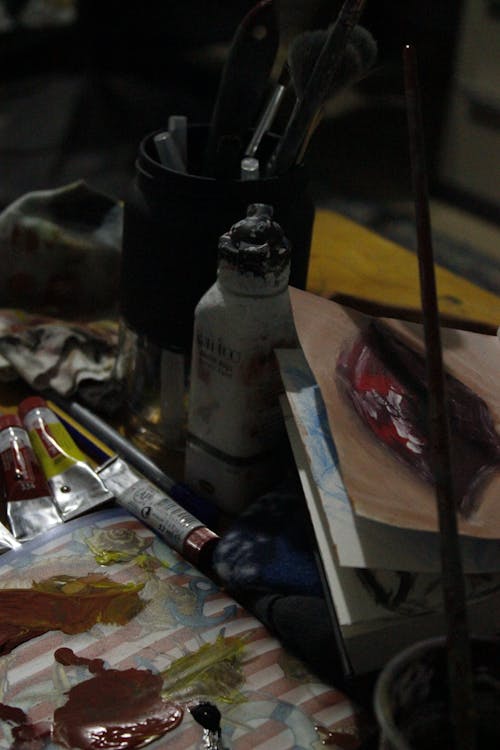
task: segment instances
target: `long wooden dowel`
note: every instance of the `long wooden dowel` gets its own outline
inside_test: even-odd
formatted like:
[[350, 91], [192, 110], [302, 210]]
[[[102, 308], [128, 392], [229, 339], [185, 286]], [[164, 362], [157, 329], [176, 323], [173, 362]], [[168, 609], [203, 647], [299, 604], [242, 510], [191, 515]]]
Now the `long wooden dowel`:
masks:
[[420, 284], [426, 353], [429, 400], [429, 434], [434, 473], [440, 535], [442, 579], [447, 634], [450, 717], [456, 750], [472, 750], [476, 747], [471, 657], [467, 623], [465, 587], [459, 543], [451, 461], [446, 391], [442, 354], [431, 230], [424, 140], [416, 52], [409, 44], [403, 52], [410, 155], [415, 205]]

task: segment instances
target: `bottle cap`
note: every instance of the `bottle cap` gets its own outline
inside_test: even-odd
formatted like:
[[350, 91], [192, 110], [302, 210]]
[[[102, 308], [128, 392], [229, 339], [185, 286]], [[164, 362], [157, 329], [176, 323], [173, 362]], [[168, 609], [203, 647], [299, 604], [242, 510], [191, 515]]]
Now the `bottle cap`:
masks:
[[36, 396], [32, 396], [25, 399], [19, 404], [18, 409], [18, 413], [21, 419], [25, 419], [24, 418], [28, 412], [35, 408], [46, 407], [47, 405], [46, 401], [42, 397]]
[[223, 259], [232, 265], [259, 275], [264, 275], [270, 272], [279, 273], [289, 264], [291, 251], [289, 242], [279, 224], [272, 219], [273, 213], [272, 205], [256, 203], [248, 205], [246, 218], [234, 224], [228, 232], [222, 235], [219, 241], [219, 259]]
[[182, 554], [191, 562], [203, 570], [211, 569], [215, 548], [220, 540], [218, 535], [206, 527], [201, 526], [196, 528], [188, 535], [183, 544]]

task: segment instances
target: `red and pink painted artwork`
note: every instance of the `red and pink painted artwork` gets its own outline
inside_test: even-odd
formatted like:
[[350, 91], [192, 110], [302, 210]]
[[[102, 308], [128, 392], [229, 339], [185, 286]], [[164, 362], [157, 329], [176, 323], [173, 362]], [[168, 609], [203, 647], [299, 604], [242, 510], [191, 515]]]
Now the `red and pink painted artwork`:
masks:
[[[353, 508], [358, 515], [400, 527], [435, 531], [438, 527], [434, 483], [433, 455], [429, 438], [424, 336], [422, 326], [393, 319], [377, 319], [300, 290], [292, 290], [292, 305], [301, 346], [318, 383], [327, 409], [329, 424], [339, 457], [341, 474]], [[450, 449], [459, 532], [466, 535], [487, 538], [500, 538], [500, 397], [498, 391], [498, 374], [500, 366], [500, 341], [495, 337], [448, 328], [442, 328], [443, 359], [446, 371], [447, 410], [450, 427]]]

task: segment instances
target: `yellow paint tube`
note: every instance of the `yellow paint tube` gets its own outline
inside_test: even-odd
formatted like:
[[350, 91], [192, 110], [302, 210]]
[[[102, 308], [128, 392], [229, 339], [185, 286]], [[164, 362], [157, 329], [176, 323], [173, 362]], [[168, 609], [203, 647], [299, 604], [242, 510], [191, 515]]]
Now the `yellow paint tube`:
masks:
[[57, 415], [49, 408], [46, 401], [41, 397], [33, 396], [22, 401], [18, 408], [19, 415], [29, 435], [35, 453], [42, 467], [51, 489], [59, 512], [64, 520], [68, 520], [112, 500], [112, 493], [107, 489], [102, 480], [89, 465], [85, 456], [76, 445]]

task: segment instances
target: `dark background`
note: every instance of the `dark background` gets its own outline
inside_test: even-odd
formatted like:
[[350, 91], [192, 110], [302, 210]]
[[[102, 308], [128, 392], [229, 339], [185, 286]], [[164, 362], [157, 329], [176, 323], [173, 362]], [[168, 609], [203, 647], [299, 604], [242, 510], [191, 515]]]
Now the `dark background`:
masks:
[[[3, 0], [14, 24], [0, 36], [0, 208], [29, 190], [56, 187], [80, 178], [117, 197], [123, 197], [132, 173], [137, 144], [144, 134], [163, 126], [169, 114], [183, 113], [192, 121], [206, 121], [210, 117], [225, 52], [238, 23], [253, 4], [253, 0], [173, 0], [132, 2], [115, 0], [79, 0], [73, 23], [34, 29], [22, 24], [22, 13], [29, 0]], [[437, 191], [436, 163], [461, 7], [457, 0], [368, 0], [361, 21], [373, 34], [379, 45], [379, 59], [375, 71], [357, 87], [363, 98], [362, 110], [324, 120], [314, 137], [308, 156], [313, 188], [319, 197], [327, 193], [372, 197], [375, 183], [379, 198], [410, 194], [405, 112], [402, 106], [401, 48], [409, 41], [415, 43], [419, 56], [431, 185]], [[340, 2], [280, 0], [277, 4], [284, 47], [297, 31], [326, 26], [336, 15]]]

